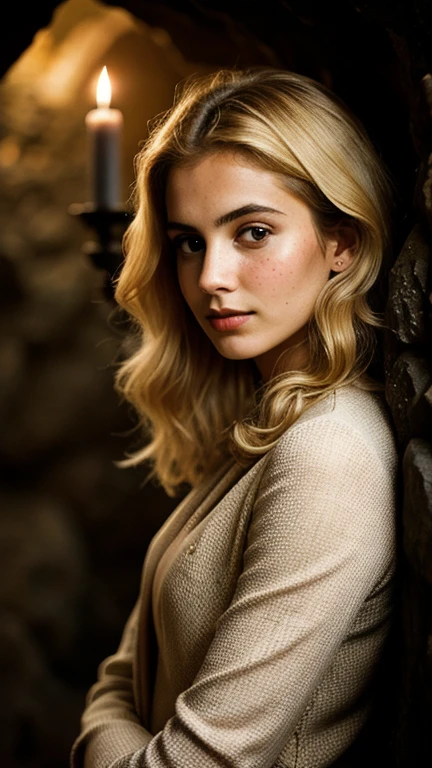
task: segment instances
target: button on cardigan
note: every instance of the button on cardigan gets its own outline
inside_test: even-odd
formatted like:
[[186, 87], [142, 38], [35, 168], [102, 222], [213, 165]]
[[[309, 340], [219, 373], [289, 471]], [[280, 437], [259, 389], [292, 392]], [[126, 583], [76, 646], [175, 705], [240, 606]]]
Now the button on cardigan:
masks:
[[395, 442], [383, 396], [351, 385], [339, 388], [303, 414], [270, 451], [246, 470], [231, 459], [185, 497], [150, 543], [144, 563], [140, 595], [124, 631], [119, 650], [100, 665], [97, 683], [89, 690], [80, 733], [72, 749], [72, 768], [322, 768], [331, 765], [354, 741], [371, 713], [379, 671], [392, 623], [396, 566], [396, 532], [395, 495], [398, 460]]

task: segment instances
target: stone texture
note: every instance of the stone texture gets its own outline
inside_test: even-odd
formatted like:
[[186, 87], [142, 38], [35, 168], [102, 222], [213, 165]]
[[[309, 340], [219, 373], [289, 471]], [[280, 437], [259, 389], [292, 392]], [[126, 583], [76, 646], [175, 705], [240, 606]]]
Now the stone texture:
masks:
[[400, 444], [404, 446], [412, 435], [428, 438], [432, 433], [432, 412], [426, 394], [430, 389], [432, 382], [432, 361], [424, 357], [419, 357], [413, 352], [403, 352], [396, 359], [386, 379], [386, 398], [392, 410], [392, 414], [396, 425]]
[[402, 500], [401, 644], [398, 669], [399, 684], [397, 748], [394, 752], [395, 766], [422, 765], [432, 752], [432, 744], [430, 724], [432, 713], [432, 416], [432, 356], [431, 257], [432, 223], [430, 204], [430, 166], [432, 111], [432, 94], [430, 76], [419, 81], [412, 118], [412, 135], [420, 157], [415, 188], [413, 194], [415, 223], [391, 272], [386, 319], [389, 325], [386, 350], [386, 396], [392, 411], [400, 447], [402, 462], [401, 496]]
[[408, 344], [425, 344], [430, 337], [432, 330], [432, 307], [427, 297], [427, 289], [428, 273], [431, 261], [431, 249], [428, 239], [428, 234], [420, 224], [416, 224], [404, 245], [390, 273], [389, 292], [390, 300], [388, 310], [388, 320], [399, 341]]
[[404, 508], [403, 512], [404, 534], [404, 550], [411, 565], [428, 583], [432, 588], [432, 446], [430, 441], [414, 438], [409, 443], [403, 459], [404, 487]]
[[397, 754], [401, 766], [421, 765], [431, 748], [430, 721], [432, 710], [432, 494], [432, 449], [431, 440], [412, 438], [408, 444], [403, 460], [403, 560], [402, 583], [402, 634], [399, 675], [401, 680], [399, 711], [399, 750]]

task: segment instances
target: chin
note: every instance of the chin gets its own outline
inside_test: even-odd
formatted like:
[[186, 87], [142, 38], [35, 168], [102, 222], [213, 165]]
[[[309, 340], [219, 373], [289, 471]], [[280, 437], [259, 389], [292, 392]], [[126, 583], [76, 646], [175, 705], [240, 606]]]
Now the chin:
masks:
[[259, 354], [263, 353], [262, 349], [258, 352], [254, 349], [241, 348], [237, 349], [234, 346], [230, 349], [228, 345], [218, 344], [213, 342], [214, 346], [221, 356], [227, 359], [234, 360], [245, 360], [250, 359], [255, 357]]

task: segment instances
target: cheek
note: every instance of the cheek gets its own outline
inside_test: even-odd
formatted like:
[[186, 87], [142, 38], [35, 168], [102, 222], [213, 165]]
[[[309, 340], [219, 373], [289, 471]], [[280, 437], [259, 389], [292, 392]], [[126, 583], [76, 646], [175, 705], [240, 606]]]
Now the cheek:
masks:
[[177, 275], [180, 292], [187, 303], [189, 303], [188, 298], [188, 283], [185, 277], [183, 270], [177, 269]]
[[180, 290], [187, 304], [192, 308], [197, 291], [196, 282], [196, 277], [193, 268], [189, 265], [178, 263], [177, 266], [177, 277]]
[[254, 287], [271, 295], [275, 295], [280, 292], [289, 289], [294, 289], [295, 271], [290, 259], [289, 261], [269, 257], [265, 257], [263, 261], [254, 265], [248, 269], [249, 279], [251, 283]]
[[306, 236], [284, 244], [274, 252], [265, 257], [250, 268], [250, 278], [256, 287], [274, 297], [283, 294], [291, 295], [296, 292], [311, 288], [316, 279], [321, 279], [321, 275], [325, 269], [321, 252], [315, 239]]

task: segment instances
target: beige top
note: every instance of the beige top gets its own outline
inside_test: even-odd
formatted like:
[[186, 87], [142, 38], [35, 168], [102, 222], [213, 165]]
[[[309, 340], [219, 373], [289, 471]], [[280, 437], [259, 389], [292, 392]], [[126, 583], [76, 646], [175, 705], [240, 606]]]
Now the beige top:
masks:
[[140, 597], [125, 630], [119, 651], [100, 666], [98, 683], [90, 690], [80, 735], [73, 748], [73, 768], [207, 768], [226, 766], [237, 768], [325, 768], [349, 747], [367, 720], [373, 698], [372, 692], [391, 622], [396, 549], [395, 488], [398, 455], [382, 397], [348, 385], [308, 410], [280, 439], [275, 447], [246, 471], [232, 461], [191, 492], [176, 509], [152, 541], [145, 559]]

